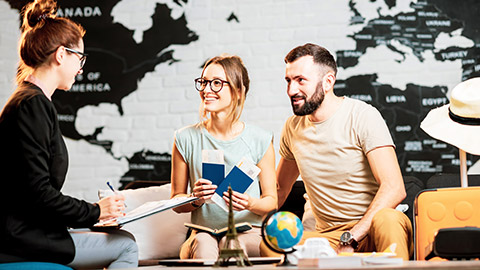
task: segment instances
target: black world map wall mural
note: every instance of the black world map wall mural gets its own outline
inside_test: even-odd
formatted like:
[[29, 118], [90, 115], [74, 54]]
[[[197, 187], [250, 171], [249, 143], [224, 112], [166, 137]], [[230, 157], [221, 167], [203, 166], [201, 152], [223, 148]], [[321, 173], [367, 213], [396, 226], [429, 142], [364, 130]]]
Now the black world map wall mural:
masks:
[[[381, 72], [374, 69], [362, 71], [366, 56], [372, 51], [381, 47], [396, 55], [395, 62], [400, 65], [408, 65], [408, 56], [412, 55], [418, 63], [425, 63], [427, 54], [439, 63], [461, 62], [458, 81], [480, 76], [480, 30], [479, 3], [474, 0], [455, 1], [443, 0], [411, 1], [407, 12], [393, 12], [401, 1], [389, 0], [355, 0], [341, 2], [350, 19], [344, 23], [356, 30], [345, 36], [355, 45], [342, 45], [328, 48], [336, 57], [341, 74], [351, 74], [336, 81], [335, 93], [366, 101], [379, 109], [387, 124], [394, 140], [399, 161], [403, 174], [416, 176], [423, 180], [438, 172], [458, 172], [458, 149], [428, 136], [420, 128], [420, 123], [430, 109], [449, 103], [447, 94], [451, 87], [441, 83], [424, 85], [416, 81], [399, 88], [394, 76], [391, 83], [379, 79]], [[95, 126], [90, 133], [80, 132], [76, 125], [79, 110], [87, 106], [97, 106], [101, 104], [113, 104], [121, 117], [125, 113], [122, 102], [126, 97], [138, 90], [139, 82], [159, 65], [169, 65], [173, 70], [182, 59], [175, 59], [175, 45], [186, 46], [196, 46], [201, 36], [191, 28], [191, 23], [186, 15], [173, 16], [172, 6], [182, 7], [192, 3], [186, 0], [156, 1], [151, 17], [151, 24], [144, 32], [140, 43], [134, 39], [135, 32], [116, 21], [111, 12], [121, 0], [59, 0], [58, 16], [67, 17], [80, 23], [87, 31], [84, 38], [85, 50], [89, 55], [83, 74], [77, 77], [77, 81], [70, 91], [57, 91], [53, 97], [64, 136], [77, 141], [84, 141], [101, 148], [115, 159], [124, 159], [128, 161], [128, 169], [118, 181], [125, 183], [136, 180], [164, 181], [170, 179], [170, 153], [141, 147], [128, 156], [111, 151], [116, 139], [102, 139], [104, 126]], [[239, 4], [228, 7], [204, 7], [214, 2], [208, 2], [199, 4], [197, 16], [219, 16], [221, 9], [226, 9], [221, 25], [209, 25], [213, 30], [221, 32], [221, 38], [216, 39], [208, 37], [211, 41], [210, 45], [193, 50], [208, 50], [232, 36], [228, 33], [248, 22], [237, 10]], [[272, 19], [273, 31], [293, 31], [288, 25], [280, 22], [290, 18], [281, 15]], [[373, 15], [365, 16], [366, 9], [361, 9], [366, 3], [381, 3], [387, 6], [387, 12], [369, 11]], [[2, 0], [18, 11], [29, 1], [25, 0]], [[255, 40], [247, 31], [242, 42], [255, 44]], [[450, 39], [463, 41], [446, 45], [438, 40]], [[468, 155], [468, 165], [474, 164], [479, 158]], [[196, 64], [197, 69], [207, 58], [201, 56]], [[322, 40], [311, 39], [311, 42], [322, 44]], [[363, 72], [347, 73], [357, 68]], [[165, 86], [159, 84], [158, 91], [163, 91]], [[323, 5], [317, 1], [312, 1], [311, 5]], [[277, 65], [283, 65], [280, 56]], [[283, 80], [279, 77], [265, 80]], [[248, 28], [253, 34], [256, 28]], [[312, 26], [321, 29], [324, 25]], [[287, 98], [279, 95], [280, 100]], [[372, 67], [378, 63], [369, 63]], [[256, 11], [252, 5], [252, 12]]]
[[[411, 49], [413, 53], [420, 61], [424, 60], [423, 55], [424, 51], [432, 51], [437, 61], [454, 61], [460, 59], [462, 63], [462, 80], [480, 76], [480, 58], [479, 54], [480, 38], [480, 19], [474, 15], [478, 8], [472, 8], [474, 1], [464, 2], [460, 5], [453, 1], [438, 1], [419, 1], [415, 4], [410, 4], [414, 11], [407, 13], [400, 13], [393, 16], [383, 16], [379, 14], [378, 18], [368, 21], [366, 26], [349, 36], [356, 42], [356, 49], [347, 51], [343, 50], [337, 51], [337, 62], [340, 67], [347, 68], [358, 65], [358, 58], [362, 56], [368, 48], [385, 45], [390, 49], [403, 55], [403, 52], [390, 45], [392, 39]], [[382, 115], [386, 121], [397, 147], [397, 153], [404, 175], [414, 175], [424, 179], [437, 172], [449, 172], [458, 173], [458, 150], [454, 147], [432, 139], [419, 128], [421, 121], [431, 109], [448, 103], [447, 94], [448, 89], [444, 86], [430, 87], [412, 84], [408, 84], [406, 89], [396, 89], [390, 85], [380, 84], [376, 82], [376, 73], [352, 77], [344, 81], [338, 81], [336, 87], [336, 94], [346, 95], [366, 101], [379, 109]], [[463, 28], [461, 35], [474, 41], [473, 46], [465, 48], [454, 46], [443, 49], [435, 48], [435, 41], [441, 33], [450, 33]], [[351, 19], [352, 24], [363, 23], [363, 19], [356, 9], [354, 3], [350, 0], [350, 8], [355, 15]], [[394, 6], [397, 1], [384, 1], [388, 4]], [[470, 157], [469, 165], [479, 157]]]
[[[79, 134], [75, 127], [76, 114], [79, 109], [87, 105], [97, 105], [105, 102], [117, 105], [119, 113], [123, 114], [121, 100], [126, 96], [137, 89], [138, 81], [142, 79], [147, 72], [151, 72], [160, 63], [166, 62], [171, 63], [176, 61], [172, 56], [172, 50], [163, 50], [173, 44], [187, 44], [198, 39], [195, 33], [188, 29], [185, 17], [174, 20], [170, 15], [171, 11], [165, 4], [157, 4], [153, 15], [151, 28], [144, 32], [143, 42], [139, 44], [135, 43], [133, 37], [133, 31], [127, 29], [120, 24], [114, 23], [111, 14], [112, 8], [120, 1], [101, 1], [91, 0], [83, 1], [58, 1], [60, 8], [57, 13], [58, 16], [69, 18], [79, 23], [86, 29], [87, 33], [84, 38], [85, 52], [89, 54], [88, 63], [84, 68], [83, 74], [77, 76], [76, 82], [69, 91], [56, 91], [52, 99], [58, 112], [58, 117], [63, 135], [69, 138], [77, 140], [85, 140], [90, 143], [104, 148], [108, 153], [113, 155], [111, 148], [113, 141], [98, 140], [98, 136], [102, 131], [102, 127], [97, 128], [93, 134], [85, 135]], [[120, 181], [126, 183], [137, 179], [148, 180], [159, 180], [163, 181], [170, 178], [170, 155], [166, 153], [156, 153], [146, 150], [142, 150], [128, 158], [130, 169]], [[23, 1], [11, 0], [10, 4], [19, 10], [30, 0]]]

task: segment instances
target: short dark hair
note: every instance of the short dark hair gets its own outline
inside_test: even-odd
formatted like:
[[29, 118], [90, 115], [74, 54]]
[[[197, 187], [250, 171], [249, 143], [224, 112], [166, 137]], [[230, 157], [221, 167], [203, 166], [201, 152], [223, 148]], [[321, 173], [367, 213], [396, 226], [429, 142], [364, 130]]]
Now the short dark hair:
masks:
[[337, 71], [337, 67], [336, 62], [334, 58], [327, 49], [321, 46], [312, 43], [308, 43], [297, 47], [293, 49], [286, 55], [285, 59], [285, 63], [289, 63], [293, 62], [299, 58], [305, 56], [313, 56], [314, 63], [326, 66], [333, 70], [336, 76]]

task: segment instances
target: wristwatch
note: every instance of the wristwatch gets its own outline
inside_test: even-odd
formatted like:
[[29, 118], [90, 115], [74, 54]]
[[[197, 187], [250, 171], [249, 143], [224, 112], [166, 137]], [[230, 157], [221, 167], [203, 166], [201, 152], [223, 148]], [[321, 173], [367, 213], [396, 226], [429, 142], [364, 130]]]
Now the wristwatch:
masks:
[[352, 232], [347, 231], [343, 233], [340, 238], [340, 243], [341, 245], [346, 246], [351, 245], [355, 250], [358, 246], [358, 242], [356, 241], [351, 233]]
[[190, 203], [193, 207], [198, 208], [202, 206], [203, 204], [198, 205], [197, 203], [196, 205], [196, 201], [194, 201]]

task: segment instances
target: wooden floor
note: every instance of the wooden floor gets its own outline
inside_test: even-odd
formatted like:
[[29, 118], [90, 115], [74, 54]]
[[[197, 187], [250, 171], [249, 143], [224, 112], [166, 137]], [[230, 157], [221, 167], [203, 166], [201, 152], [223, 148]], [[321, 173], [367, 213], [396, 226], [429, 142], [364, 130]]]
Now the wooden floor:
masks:
[[[480, 261], [476, 260], [477, 261], [434, 261], [430, 262], [426, 261], [407, 261], [400, 265], [380, 265], [376, 266], [370, 265], [361, 267], [349, 268], [313, 268], [309, 267], [305, 268], [299, 268], [295, 266], [289, 267], [276, 267], [272, 264], [256, 265], [244, 269], [256, 269], [260, 270], [269, 269], [279, 269], [277, 270], [286, 269], [355, 269], [374, 269], [391, 270], [395, 269], [410, 270], [444, 270], [448, 269], [463, 270], [474, 270], [472, 269], [480, 270]], [[144, 266], [136, 268], [130, 268], [133, 269], [149, 270], [156, 269], [179, 269], [177, 270], [188, 269], [192, 270], [195, 269], [201, 270], [208, 269], [220, 269], [218, 268], [201, 266], [199, 267], [190, 267], [182, 266], [178, 267], [155, 265], [150, 266]], [[239, 268], [234, 266], [230, 266], [227, 268]]]

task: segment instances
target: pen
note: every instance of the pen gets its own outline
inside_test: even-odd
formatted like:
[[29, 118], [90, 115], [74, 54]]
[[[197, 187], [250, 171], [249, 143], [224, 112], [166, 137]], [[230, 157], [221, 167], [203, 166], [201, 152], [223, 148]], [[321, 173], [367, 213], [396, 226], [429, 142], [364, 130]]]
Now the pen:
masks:
[[108, 180], [106, 183], [111, 190], [115, 193], [116, 193], [115, 189], [113, 187]]
[[[106, 183], [111, 190], [116, 194], [117, 194], [117, 192], [110, 183], [108, 180]], [[125, 209], [127, 207], [126, 203], [124, 202]]]

